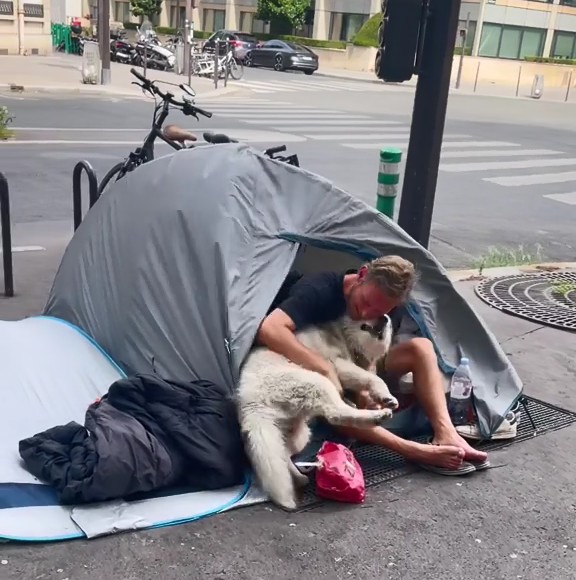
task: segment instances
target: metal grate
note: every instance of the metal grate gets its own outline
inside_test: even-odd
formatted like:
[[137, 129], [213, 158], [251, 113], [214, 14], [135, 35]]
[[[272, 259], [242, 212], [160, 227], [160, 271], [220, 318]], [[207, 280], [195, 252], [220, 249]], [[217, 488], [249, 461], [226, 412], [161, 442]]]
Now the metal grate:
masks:
[[44, 18], [44, 6], [41, 4], [24, 3], [23, 8], [24, 16], [34, 18]]
[[[516, 437], [511, 440], [489, 441], [478, 444], [476, 448], [488, 451], [492, 451], [553, 431], [566, 427], [576, 422], [576, 413], [555, 406], [534, 398], [523, 396], [521, 400], [522, 406], [522, 413]], [[355, 445], [351, 447], [364, 472], [365, 483], [367, 488], [407, 475], [416, 471], [417, 467], [405, 461], [403, 457], [382, 448], [371, 445]], [[316, 496], [314, 490], [314, 480], [312, 475], [311, 480], [301, 497], [298, 511], [308, 510], [325, 502]], [[422, 437], [416, 441], [423, 441]]]
[[5, 16], [5, 15], [9, 16], [14, 14], [14, 4], [12, 1], [0, 0], [0, 15]]
[[507, 276], [486, 280], [477, 285], [475, 291], [480, 298], [492, 306], [504, 312], [514, 315], [539, 323], [562, 329], [576, 331], [576, 272], [547, 272], [539, 274], [523, 274]]

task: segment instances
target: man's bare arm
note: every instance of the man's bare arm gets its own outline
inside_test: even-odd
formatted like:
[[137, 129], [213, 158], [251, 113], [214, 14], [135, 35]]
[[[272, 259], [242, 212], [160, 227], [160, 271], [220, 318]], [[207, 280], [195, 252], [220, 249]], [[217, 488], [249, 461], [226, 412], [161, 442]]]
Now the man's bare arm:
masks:
[[291, 318], [281, 309], [276, 309], [265, 318], [260, 327], [256, 337], [257, 344], [263, 345], [275, 352], [284, 356], [293, 362], [309, 370], [317, 372], [330, 379], [337, 387], [342, 389], [333, 365], [318, 353], [308, 348], [299, 341], [295, 335], [295, 325]]

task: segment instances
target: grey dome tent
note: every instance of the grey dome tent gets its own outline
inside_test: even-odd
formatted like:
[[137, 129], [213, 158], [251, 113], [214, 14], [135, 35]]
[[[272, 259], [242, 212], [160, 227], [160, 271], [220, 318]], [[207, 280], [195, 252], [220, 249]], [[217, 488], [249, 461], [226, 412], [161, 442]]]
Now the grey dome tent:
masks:
[[432, 339], [447, 381], [462, 355], [469, 357], [474, 380], [474, 396], [481, 432], [490, 437], [522, 392], [522, 383], [494, 336], [454, 287], [440, 263], [392, 221], [326, 179], [308, 171], [270, 159], [246, 144], [222, 144], [180, 151], [148, 163], [114, 184], [89, 212], [67, 248], [48, 299], [45, 314], [65, 320], [81, 328], [101, 346], [126, 373], [157, 372], [161, 377], [183, 380], [205, 379], [225, 386], [232, 394], [241, 365], [251, 346], [259, 324], [289, 271], [295, 267], [302, 272], [335, 269], [343, 270], [380, 255], [397, 254], [415, 263], [420, 277], [407, 310], [423, 335]]
[[[166, 380], [210, 381], [232, 395], [241, 366], [251, 346], [256, 330], [289, 271], [345, 270], [381, 254], [399, 254], [415, 263], [421, 276], [407, 307], [406, 326], [433, 340], [446, 384], [462, 353], [469, 357], [474, 380], [474, 396], [483, 435], [490, 436], [522, 393], [522, 383], [491, 332], [454, 288], [441, 265], [392, 221], [322, 177], [270, 159], [245, 144], [222, 144], [181, 151], [154, 160], [114, 183], [89, 212], [69, 243], [55, 278], [43, 315], [12, 322], [0, 322], [0, 396], [7, 402], [0, 410], [0, 538], [42, 541], [103, 535], [130, 529], [162, 526], [189, 521], [266, 499], [247, 473], [243, 483], [222, 489], [194, 489], [187, 487], [126, 500], [121, 492], [110, 500], [86, 506], [60, 503], [49, 481], [25, 469], [18, 455], [19, 442], [35, 440], [34, 432], [61, 433], [87, 418], [94, 401], [136, 373], [154, 373]], [[123, 483], [119, 473], [133, 477], [131, 460], [112, 454], [97, 462], [99, 474], [117, 489]], [[415, 417], [397, 412], [396, 431], [401, 432]], [[151, 444], [145, 437], [134, 442], [134, 449], [148, 448]], [[83, 436], [96, 443], [87, 421]], [[128, 429], [128, 422], [121, 420], [119, 442]], [[40, 470], [60, 462], [40, 462]], [[152, 465], [167, 462], [153, 455]], [[105, 472], [105, 465], [122, 468]], [[157, 478], [153, 468], [145, 477]], [[24, 369], [23, 360], [35, 361]]]

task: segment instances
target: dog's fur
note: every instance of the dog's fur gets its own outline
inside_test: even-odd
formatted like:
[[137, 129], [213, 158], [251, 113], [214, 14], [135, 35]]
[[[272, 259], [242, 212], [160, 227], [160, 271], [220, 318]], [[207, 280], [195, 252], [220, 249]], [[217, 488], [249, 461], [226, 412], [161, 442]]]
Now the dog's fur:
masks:
[[290, 458], [304, 449], [310, 439], [309, 420], [314, 417], [323, 417], [331, 424], [343, 426], [371, 426], [390, 416], [399, 403], [391, 394], [385, 382], [374, 373], [359, 366], [356, 361], [360, 358], [373, 369], [376, 361], [386, 356], [391, 343], [392, 331], [390, 319], [386, 316], [372, 324], [352, 321], [347, 315], [336, 322], [303, 330], [295, 335], [304, 345], [320, 354], [333, 364], [343, 387], [354, 392], [368, 389], [373, 400], [386, 408], [375, 410], [362, 410], [346, 404], [335, 385], [327, 378], [293, 363], [286, 358], [264, 347], [255, 347], [248, 356], [241, 370], [238, 393], [239, 418], [247, 452], [261, 486], [273, 502], [287, 510], [296, 509], [294, 484], [305, 485], [308, 478], [298, 471]]

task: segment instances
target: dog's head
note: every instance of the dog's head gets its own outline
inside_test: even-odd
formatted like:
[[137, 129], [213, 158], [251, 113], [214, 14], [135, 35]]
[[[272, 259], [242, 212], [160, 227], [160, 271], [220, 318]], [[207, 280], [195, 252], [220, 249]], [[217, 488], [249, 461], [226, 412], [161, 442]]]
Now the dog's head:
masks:
[[358, 321], [346, 320], [344, 326], [346, 338], [349, 343], [352, 350], [362, 355], [370, 362], [377, 360], [385, 356], [389, 350], [392, 340], [392, 332], [393, 332], [391, 320], [387, 314], [375, 320], [369, 321]]

